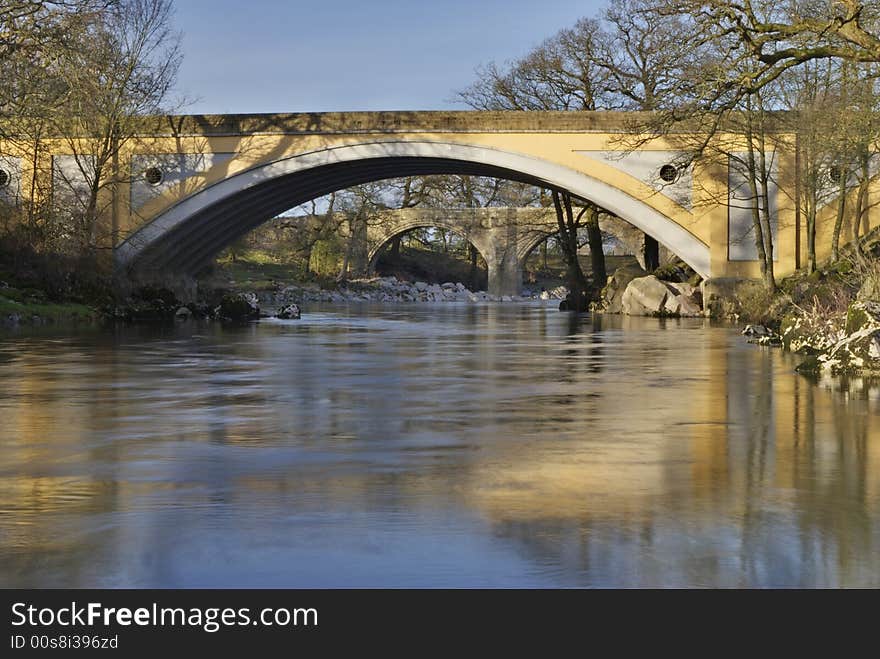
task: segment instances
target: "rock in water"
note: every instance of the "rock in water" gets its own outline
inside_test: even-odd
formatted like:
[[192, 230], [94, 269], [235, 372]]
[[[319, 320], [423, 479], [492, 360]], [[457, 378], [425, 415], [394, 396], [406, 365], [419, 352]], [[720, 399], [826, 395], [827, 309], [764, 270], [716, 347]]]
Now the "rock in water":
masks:
[[181, 306], [175, 313], [175, 319], [183, 321], [190, 319], [192, 316], [192, 312], [187, 306]]
[[631, 315], [656, 315], [662, 313], [665, 307], [670, 291], [665, 284], [650, 274], [649, 276], [632, 279], [626, 288], [621, 299], [621, 309], [624, 314]]
[[782, 338], [773, 331], [762, 325], [754, 325], [748, 324], [740, 334], [748, 337], [748, 342], [759, 345], [772, 346], [777, 346], [782, 345]]
[[622, 306], [622, 298], [627, 287], [632, 280], [646, 276], [647, 274], [643, 269], [636, 264], [632, 264], [621, 268], [618, 268], [610, 278], [607, 284], [602, 291], [603, 309], [606, 313], [623, 313]]
[[301, 311], [297, 304], [288, 304], [281, 308], [275, 316], [279, 319], [300, 319], [301, 315]]
[[625, 314], [630, 315], [661, 316], [684, 316], [693, 317], [702, 315], [701, 308], [693, 298], [693, 287], [687, 284], [671, 283], [662, 281], [651, 275], [632, 279], [627, 286], [620, 300], [621, 311]]
[[223, 297], [220, 304], [215, 310], [215, 315], [224, 320], [239, 321], [254, 320], [260, 318], [260, 311], [256, 296], [251, 293], [233, 293]]

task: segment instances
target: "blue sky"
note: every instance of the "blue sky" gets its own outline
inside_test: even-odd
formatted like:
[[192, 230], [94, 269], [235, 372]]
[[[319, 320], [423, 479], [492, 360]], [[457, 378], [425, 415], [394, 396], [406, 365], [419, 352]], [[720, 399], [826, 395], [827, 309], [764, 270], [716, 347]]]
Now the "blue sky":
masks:
[[176, 0], [176, 24], [183, 33], [184, 60], [179, 77], [179, 90], [192, 100], [183, 111], [195, 113], [241, 113], [402, 109], [465, 109], [452, 101], [455, 91], [473, 82], [475, 66], [493, 60], [500, 62], [520, 56], [561, 28], [586, 15], [597, 15], [603, 0], [445, 0], [430, 2], [395, 0], [328, 0], [316, 2], [268, 0]]

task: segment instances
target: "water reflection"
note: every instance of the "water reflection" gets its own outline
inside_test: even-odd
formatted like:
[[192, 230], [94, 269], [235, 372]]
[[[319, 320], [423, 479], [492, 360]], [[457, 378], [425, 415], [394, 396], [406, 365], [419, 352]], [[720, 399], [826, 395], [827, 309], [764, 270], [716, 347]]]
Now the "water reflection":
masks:
[[314, 310], [302, 320], [233, 328], [209, 325], [2, 338], [0, 344], [0, 582], [3, 586], [799, 586], [880, 586], [880, 448], [877, 389], [866, 383], [812, 383], [798, 376], [782, 353], [746, 345], [733, 330], [709, 327], [704, 321], [578, 317], [543, 307], [452, 306]]

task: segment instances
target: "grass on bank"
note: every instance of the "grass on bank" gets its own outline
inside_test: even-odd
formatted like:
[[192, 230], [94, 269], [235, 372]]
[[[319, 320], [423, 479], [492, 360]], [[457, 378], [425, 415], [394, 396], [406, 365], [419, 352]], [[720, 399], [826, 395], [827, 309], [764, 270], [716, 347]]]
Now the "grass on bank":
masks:
[[31, 295], [27, 292], [12, 288], [0, 289], [0, 318], [6, 319], [11, 316], [17, 316], [19, 324], [81, 322], [94, 322], [100, 318], [100, 313], [95, 309], [84, 304], [67, 302], [61, 303], [52, 302]]

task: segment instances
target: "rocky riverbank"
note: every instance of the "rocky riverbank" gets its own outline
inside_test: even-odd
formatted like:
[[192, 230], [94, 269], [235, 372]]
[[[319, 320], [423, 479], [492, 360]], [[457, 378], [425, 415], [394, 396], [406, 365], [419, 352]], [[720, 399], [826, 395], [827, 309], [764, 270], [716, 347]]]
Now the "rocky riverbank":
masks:
[[407, 282], [392, 276], [369, 279], [351, 280], [334, 289], [324, 289], [316, 285], [290, 285], [271, 290], [256, 291], [262, 307], [275, 308], [292, 303], [299, 305], [318, 302], [331, 303], [355, 303], [362, 302], [385, 303], [431, 303], [454, 302], [474, 303], [491, 302], [511, 302], [538, 299], [564, 299], [568, 292], [566, 288], [561, 286], [550, 291], [535, 292], [526, 289], [519, 296], [495, 296], [483, 291], [471, 291], [462, 283], [431, 284], [424, 282]]
[[854, 375], [880, 377], [880, 301], [860, 299], [850, 304], [845, 314], [834, 314], [821, 319], [809, 313], [792, 313], [784, 318], [779, 331], [779, 341], [782, 346], [797, 354], [804, 355], [805, 359], [798, 367], [799, 372], [811, 374]]
[[751, 306], [761, 306], [760, 315], [750, 317], [755, 321], [742, 332], [751, 343], [767, 346], [778, 346], [804, 358], [796, 369], [802, 373], [817, 376], [847, 375], [865, 377], [880, 377], [880, 272], [875, 264], [865, 263], [857, 270], [846, 267], [842, 263], [808, 275], [797, 275], [781, 282], [779, 292], [772, 296], [758, 292]]
[[325, 289], [315, 284], [279, 285], [252, 291], [220, 289], [216, 288], [196, 293], [199, 302], [181, 302], [169, 289], [154, 287], [142, 287], [134, 291], [126, 301], [104, 311], [109, 319], [137, 322], [155, 320], [202, 320], [249, 321], [261, 318], [298, 319], [301, 314], [301, 308], [316, 303], [348, 304], [353, 303], [480, 303], [495, 302], [508, 303], [539, 299], [550, 300], [563, 299], [567, 294], [565, 287], [534, 293], [527, 290], [518, 296], [494, 296], [482, 291], [471, 291], [461, 283], [430, 284], [423, 282], [407, 282], [391, 277], [347, 281], [334, 289]]

